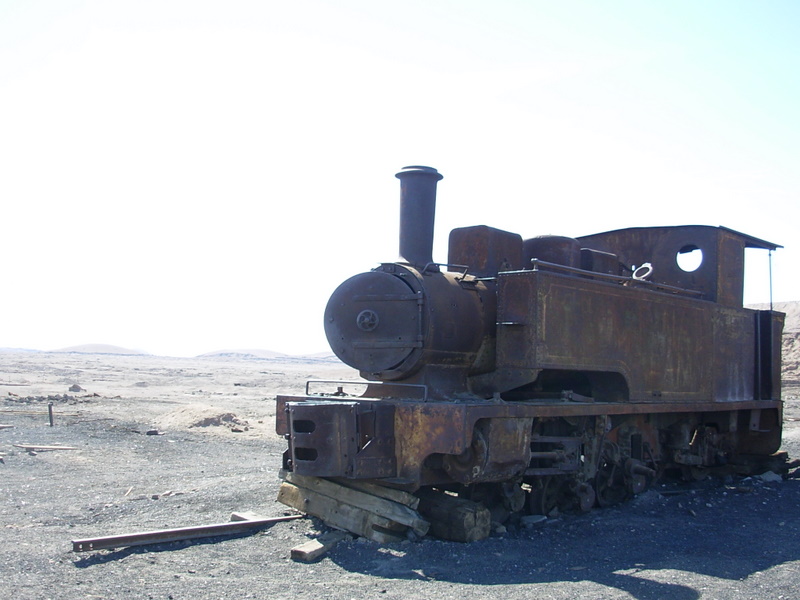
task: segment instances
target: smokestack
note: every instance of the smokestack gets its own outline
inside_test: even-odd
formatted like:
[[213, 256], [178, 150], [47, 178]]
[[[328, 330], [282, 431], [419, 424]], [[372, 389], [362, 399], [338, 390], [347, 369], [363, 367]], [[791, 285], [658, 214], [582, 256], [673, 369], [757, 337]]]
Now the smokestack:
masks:
[[396, 176], [401, 181], [400, 215], [400, 239], [399, 244], [400, 262], [405, 262], [421, 268], [433, 261], [432, 256], [437, 182], [443, 178], [436, 169], [424, 166], [406, 166]]

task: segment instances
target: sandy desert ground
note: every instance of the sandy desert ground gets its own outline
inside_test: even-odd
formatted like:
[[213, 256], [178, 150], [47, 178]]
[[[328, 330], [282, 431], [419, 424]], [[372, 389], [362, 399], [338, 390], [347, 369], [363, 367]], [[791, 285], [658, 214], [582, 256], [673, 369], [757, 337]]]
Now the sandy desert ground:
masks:
[[[253, 511], [270, 517], [287, 513], [286, 507], [275, 502], [283, 441], [274, 432], [274, 394], [302, 392], [307, 379], [354, 379], [356, 373], [333, 360], [318, 359], [179, 358], [59, 353], [0, 353], [0, 424], [12, 426], [0, 429], [0, 529], [0, 587], [5, 598], [25, 599], [392, 598], [603, 598], [607, 599], [796, 598], [800, 571], [800, 481], [793, 479], [771, 483], [756, 479], [703, 482], [687, 488], [659, 487], [622, 506], [554, 519], [537, 528], [513, 528], [471, 545], [431, 540], [382, 547], [362, 539], [343, 542], [317, 564], [291, 562], [289, 549], [323, 532], [325, 526], [311, 518], [277, 524], [254, 535], [73, 554], [70, 540], [227, 521], [232, 511]], [[787, 401], [785, 449], [800, 458], [799, 388], [793, 383], [783, 391]], [[13, 444], [68, 445], [76, 450], [29, 452]], [[54, 426], [48, 425], [47, 404], [54, 404]]]

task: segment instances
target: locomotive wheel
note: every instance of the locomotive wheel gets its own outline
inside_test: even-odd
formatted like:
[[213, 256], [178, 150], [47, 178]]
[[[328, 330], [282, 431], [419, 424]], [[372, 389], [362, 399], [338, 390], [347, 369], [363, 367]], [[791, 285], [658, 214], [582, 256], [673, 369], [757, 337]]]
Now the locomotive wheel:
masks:
[[683, 466], [682, 473], [683, 471], [683, 479], [686, 481], [702, 481], [710, 477], [709, 470], [704, 468], [693, 466]]
[[548, 476], [537, 480], [529, 493], [528, 502], [528, 509], [531, 514], [539, 514], [547, 516], [555, 509], [563, 505], [565, 498], [569, 491], [569, 487], [565, 478], [556, 476]]
[[657, 474], [655, 470], [651, 469], [639, 460], [633, 459], [628, 459], [625, 464], [626, 481], [629, 492], [634, 495], [641, 493], [648, 487]]
[[602, 507], [606, 507], [618, 504], [625, 500], [629, 494], [625, 484], [623, 468], [615, 462], [611, 462], [604, 459], [598, 468], [595, 478], [595, 493], [598, 506]]
[[596, 493], [592, 486], [586, 483], [582, 483], [577, 489], [578, 505], [581, 512], [588, 512], [594, 507], [596, 500]]
[[526, 496], [525, 492], [519, 484], [515, 482], [504, 482], [500, 484], [500, 493], [504, 507], [511, 512], [519, 512], [524, 508], [526, 501]]
[[508, 481], [499, 483], [483, 483], [470, 486], [469, 491], [458, 494], [462, 497], [481, 503], [488, 508], [492, 516], [492, 520], [504, 524], [512, 514], [522, 511], [526, 505], [527, 499], [526, 493], [516, 481]]

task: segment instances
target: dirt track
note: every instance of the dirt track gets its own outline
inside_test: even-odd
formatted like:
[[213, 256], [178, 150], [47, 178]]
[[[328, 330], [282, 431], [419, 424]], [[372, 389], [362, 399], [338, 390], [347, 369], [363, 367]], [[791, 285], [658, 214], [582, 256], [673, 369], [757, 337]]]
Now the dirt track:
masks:
[[[362, 540], [342, 543], [322, 561], [309, 565], [291, 562], [288, 550], [320, 532], [320, 524], [309, 518], [280, 524], [255, 535], [80, 554], [71, 552], [72, 539], [227, 521], [231, 512], [251, 510], [269, 516], [284, 514], [284, 507], [274, 502], [283, 441], [273, 433], [275, 392], [300, 392], [307, 378], [351, 378], [353, 372], [334, 363], [267, 360], [223, 360], [64, 354], [0, 354], [0, 393], [4, 398], [0, 423], [14, 426], [0, 430], [1, 480], [0, 522], [4, 542], [0, 548], [0, 588], [9, 599], [150, 598], [460, 598], [678, 598], [796, 598], [800, 571], [800, 481], [769, 483], [756, 479], [699, 483], [692, 489], [658, 487], [624, 506], [556, 519], [534, 529], [516, 528], [470, 545], [428, 540], [383, 547]], [[798, 388], [784, 390], [787, 420], [784, 446], [794, 458], [800, 456]], [[76, 446], [77, 450], [31, 453], [12, 444]], [[48, 427], [47, 403], [54, 403], [55, 427]], [[76, 383], [85, 391], [68, 391]]]

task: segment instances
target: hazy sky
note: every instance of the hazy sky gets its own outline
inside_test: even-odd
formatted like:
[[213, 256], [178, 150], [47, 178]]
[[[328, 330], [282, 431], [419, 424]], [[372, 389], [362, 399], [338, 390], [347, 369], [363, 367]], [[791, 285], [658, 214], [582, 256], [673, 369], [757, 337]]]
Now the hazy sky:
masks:
[[[260, 348], [295, 353], [326, 351], [321, 315], [331, 291], [345, 278], [396, 257], [399, 184], [393, 174], [407, 164], [430, 164], [445, 176], [439, 186], [435, 259], [445, 262], [447, 234], [454, 227], [483, 223], [529, 236], [547, 233], [575, 236], [630, 226], [694, 224], [722, 225], [786, 246], [773, 254], [774, 301], [800, 300], [800, 35], [800, 3], [793, 1], [632, 1], [472, 0], [154, 1], [0, 0], [0, 193], [3, 233], [0, 346], [51, 349], [83, 343], [107, 343], [179, 357], [226, 348]], [[767, 252], [751, 250], [746, 302], [768, 302]]]

